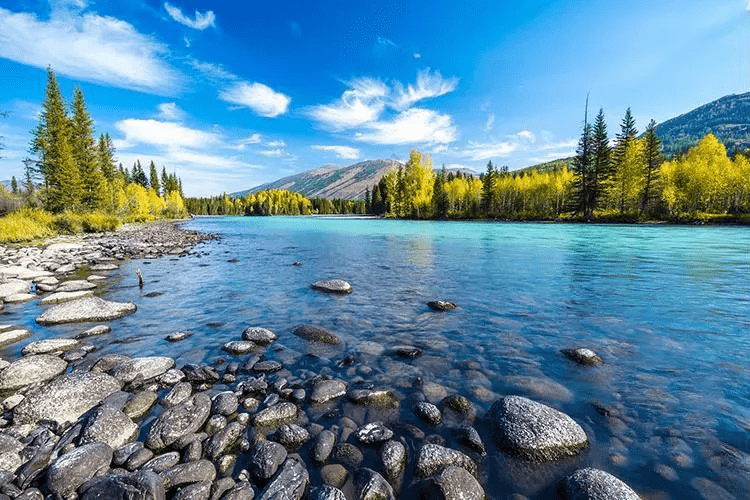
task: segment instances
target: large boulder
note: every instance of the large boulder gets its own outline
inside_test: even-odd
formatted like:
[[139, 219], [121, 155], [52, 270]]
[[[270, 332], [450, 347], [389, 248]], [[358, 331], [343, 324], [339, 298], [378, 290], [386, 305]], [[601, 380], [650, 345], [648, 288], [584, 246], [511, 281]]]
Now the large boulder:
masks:
[[126, 444], [134, 439], [137, 435], [139, 428], [125, 413], [116, 407], [105, 404], [96, 409], [93, 414], [89, 417], [88, 422], [81, 435], [81, 443], [87, 443], [102, 442], [107, 444], [116, 449]]
[[54, 306], [53, 306], [36, 319], [37, 323], [44, 325], [79, 322], [102, 321], [107, 321], [119, 318], [132, 313], [136, 312], [136, 305], [132, 303], [122, 303], [107, 301], [98, 297], [86, 297]]
[[0, 373], [0, 390], [4, 391], [15, 390], [34, 384], [48, 381], [64, 372], [68, 363], [58, 357], [44, 354], [29, 356], [21, 358], [10, 364], [10, 366]]
[[305, 494], [309, 481], [309, 474], [304, 463], [299, 456], [293, 455], [288, 457], [278, 472], [259, 494], [257, 500], [301, 500]]
[[93, 479], [84, 485], [81, 500], [107, 500], [111, 499], [150, 500], [165, 500], [166, 496], [164, 485], [158, 474], [150, 470], [142, 470], [131, 474], [114, 474]]
[[475, 477], [471, 475], [468, 471], [460, 467], [449, 465], [438, 474], [426, 480], [422, 491], [425, 498], [437, 500], [485, 500], [485, 494], [483, 489]]
[[495, 402], [490, 410], [489, 415], [494, 427], [494, 436], [499, 445], [510, 453], [529, 459], [542, 461], [553, 460], [568, 456], [575, 455], [588, 446], [588, 439], [583, 429], [569, 416], [555, 409], [520, 396], [506, 396]]
[[33, 391], [17, 406], [13, 410], [13, 421], [17, 424], [34, 423], [41, 420], [53, 420], [61, 425], [75, 422], [85, 413], [100, 403], [108, 396], [121, 388], [120, 383], [111, 376], [96, 372], [85, 372], [83, 373], [73, 373], [57, 379], [48, 384]]
[[47, 473], [47, 481], [49, 490], [60, 497], [67, 497], [87, 481], [96, 475], [108, 470], [111, 461], [113, 457], [113, 450], [109, 445], [102, 443], [92, 443], [75, 448], [59, 458], [49, 466]]
[[170, 357], [158, 356], [142, 357], [126, 360], [120, 363], [108, 372], [123, 383], [127, 383], [131, 382], [141, 375], [144, 381], [160, 376], [175, 366], [174, 360]]
[[146, 446], [152, 449], [160, 449], [170, 445], [181, 437], [198, 431], [209, 417], [211, 406], [211, 399], [206, 393], [200, 392], [177, 406], [166, 411], [155, 420], [150, 429], [146, 441]]
[[601, 470], [593, 468], [585, 468], [577, 470], [564, 481], [562, 489], [563, 497], [567, 500], [640, 500], [639, 496], [626, 484], [614, 476]]
[[331, 279], [327, 280], [322, 280], [314, 282], [311, 287], [316, 290], [327, 293], [342, 294], [347, 294], [351, 293], [353, 289], [349, 283], [340, 279]]

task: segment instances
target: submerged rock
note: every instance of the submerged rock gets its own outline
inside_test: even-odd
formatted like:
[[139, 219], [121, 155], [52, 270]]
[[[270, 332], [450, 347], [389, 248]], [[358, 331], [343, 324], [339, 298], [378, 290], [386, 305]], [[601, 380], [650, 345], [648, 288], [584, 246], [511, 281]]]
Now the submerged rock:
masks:
[[456, 309], [457, 305], [451, 302], [443, 300], [435, 300], [427, 302], [428, 307], [434, 310], [439, 311], [446, 311]]
[[564, 349], [560, 351], [569, 359], [581, 365], [588, 366], [593, 366], [603, 364], [603, 360], [592, 350], [587, 348], [577, 348], [575, 349]]
[[223, 345], [222, 349], [234, 355], [239, 355], [246, 354], [250, 352], [255, 348], [255, 344], [253, 342], [244, 340], [246, 341], [232, 341], [228, 342]]
[[277, 335], [270, 330], [260, 327], [248, 327], [242, 332], [242, 336], [243, 340], [250, 341], [262, 345], [271, 343], [277, 339]]
[[328, 344], [339, 344], [340, 340], [336, 335], [321, 327], [310, 325], [299, 325], [292, 330], [293, 334], [306, 340]]
[[344, 280], [338, 279], [331, 279], [329, 280], [323, 280], [317, 281], [311, 285], [313, 289], [327, 293], [343, 294], [347, 294], [352, 292], [353, 290], [350, 284]]
[[379, 408], [397, 408], [399, 405], [399, 401], [391, 391], [386, 389], [350, 389], [347, 393], [347, 398], [354, 403], [361, 405]]
[[593, 468], [584, 468], [576, 471], [564, 481], [562, 489], [563, 497], [567, 500], [640, 500], [639, 496], [626, 484], [614, 476], [601, 470]]
[[120, 303], [107, 301], [98, 297], [86, 297], [54, 306], [46, 311], [36, 319], [37, 323], [44, 325], [78, 322], [97, 321], [107, 321], [119, 318], [135, 312], [137, 307], [132, 303]]
[[588, 445], [588, 439], [585, 432], [571, 417], [555, 409], [520, 396], [506, 396], [495, 402], [489, 412], [490, 419], [494, 426], [495, 438], [499, 445], [509, 452], [531, 460], [553, 460], [566, 456], [576, 455]]
[[330, 380], [323, 380], [315, 383], [310, 398], [311, 402], [317, 404], [322, 404], [345, 395], [347, 387], [345, 382], [337, 379], [332, 379]]

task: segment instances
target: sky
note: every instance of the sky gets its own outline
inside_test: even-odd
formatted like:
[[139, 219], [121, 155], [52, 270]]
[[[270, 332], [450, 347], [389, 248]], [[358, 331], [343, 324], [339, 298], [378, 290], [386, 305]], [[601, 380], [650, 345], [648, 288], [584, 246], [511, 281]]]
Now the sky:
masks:
[[52, 66], [68, 103], [76, 85], [82, 89], [98, 134], [106, 131], [114, 139], [117, 160], [130, 168], [138, 158], [145, 166], [150, 160], [181, 177], [187, 196], [205, 196], [237, 191], [324, 165], [346, 166], [360, 161], [378, 159], [406, 160], [412, 148], [430, 154], [434, 166], [462, 167], [484, 172], [488, 161], [514, 169], [573, 155], [582, 126], [587, 93], [592, 115], [603, 108], [612, 137], [629, 106], [641, 131], [652, 118], [659, 123], [723, 96], [750, 91], [750, 0], [632, 0], [617, 3], [610, 0], [434, 1], [276, 1], [36, 0], [0, 0], [0, 113], [0, 132], [6, 149], [0, 151], [0, 180], [23, 176], [23, 164], [44, 96], [47, 66]]

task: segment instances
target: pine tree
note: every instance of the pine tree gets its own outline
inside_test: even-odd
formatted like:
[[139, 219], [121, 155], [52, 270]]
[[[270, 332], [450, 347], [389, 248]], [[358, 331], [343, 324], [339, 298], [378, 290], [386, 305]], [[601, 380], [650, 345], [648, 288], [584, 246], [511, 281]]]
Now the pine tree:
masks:
[[661, 150], [661, 142], [655, 132], [656, 126], [656, 122], [652, 119], [649, 123], [644, 138], [645, 142], [643, 156], [643, 160], [645, 164], [646, 180], [641, 203], [640, 214], [651, 209], [653, 194], [651, 188], [657, 179], [659, 168], [664, 160]]
[[[97, 159], [100, 170], [103, 176], [108, 182], [112, 182], [114, 180], [117, 170], [115, 166], [114, 148], [109, 134], [105, 133], [100, 135], [97, 150]], [[124, 174], [121, 164], [120, 172], [123, 176]]]
[[589, 219], [593, 211], [593, 186], [591, 185], [593, 164], [593, 128], [588, 122], [587, 118], [588, 98], [587, 96], [583, 131], [578, 144], [577, 154], [572, 163], [572, 167], [575, 175], [574, 186], [576, 194], [575, 207], [575, 211], [581, 214], [585, 219]]
[[65, 110], [65, 105], [60, 92], [54, 72], [50, 66], [48, 70], [48, 80], [39, 124], [32, 132], [33, 138], [31, 143], [30, 152], [38, 157], [39, 169], [43, 176], [46, 190], [45, 197], [45, 207], [52, 212], [59, 212], [66, 209], [77, 209], [80, 203], [81, 195], [80, 177], [71, 146], [71, 126]]
[[86, 108], [83, 93], [77, 86], [74, 91], [73, 106], [73, 116], [71, 122], [71, 143], [74, 157], [77, 164], [81, 181], [81, 203], [83, 207], [92, 210], [101, 208], [103, 201], [103, 190], [104, 178], [98, 161], [93, 135], [93, 122]]
[[446, 176], [445, 168], [444, 165], [440, 172], [435, 177], [433, 190], [434, 210], [435, 217], [438, 219], [445, 219], [448, 214], [448, 208], [449, 202], [448, 195], [445, 188]]
[[619, 134], [617, 134], [615, 146], [612, 152], [612, 161], [613, 167], [612, 176], [617, 178], [619, 182], [619, 186], [611, 186], [611, 188], [616, 190], [621, 193], [619, 205], [620, 214], [624, 214], [625, 210], [625, 201], [624, 194], [627, 190], [626, 186], [628, 175], [626, 175], [629, 165], [625, 165], [628, 159], [627, 154], [633, 147], [632, 142], [636, 140], [637, 132], [634, 119], [629, 106], [621, 123], [621, 129]]
[[495, 216], [495, 210], [494, 195], [497, 177], [497, 173], [491, 161], [489, 160], [486, 171], [482, 178], [481, 209], [487, 217]]
[[18, 184], [16, 179], [15, 176], [12, 176], [11, 183], [11, 190], [12, 194], [18, 194]]
[[153, 159], [150, 163], [150, 174], [149, 176], [150, 186], [156, 193], [158, 196], [160, 193], [160, 185], [159, 178], [155, 164], [154, 164]]
[[375, 215], [379, 215], [383, 213], [383, 203], [378, 182], [373, 187], [372, 191], [371, 202], [371, 213]]
[[592, 205], [591, 209], [595, 210], [599, 204], [604, 185], [611, 173], [611, 150], [603, 110], [601, 107], [594, 124], [592, 141], [593, 153], [593, 162], [591, 172], [590, 184], [592, 189]]
[[169, 188], [170, 186], [169, 179], [168, 175], [166, 171], [166, 167], [163, 167], [161, 178], [162, 193], [166, 196], [170, 193], [170, 189]]

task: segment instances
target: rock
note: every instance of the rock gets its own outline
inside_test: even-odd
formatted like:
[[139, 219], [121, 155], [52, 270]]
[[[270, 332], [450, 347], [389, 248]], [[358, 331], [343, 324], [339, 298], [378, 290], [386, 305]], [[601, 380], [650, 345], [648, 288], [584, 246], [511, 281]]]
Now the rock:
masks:
[[575, 349], [564, 349], [560, 351], [569, 359], [579, 364], [586, 366], [591, 366], [603, 364], [603, 360], [592, 350], [587, 348], [577, 348]]
[[273, 441], [262, 441], [256, 445], [250, 456], [250, 470], [256, 479], [262, 482], [268, 480], [274, 475], [281, 464], [283, 464], [287, 458], [287, 451], [282, 445]]
[[171, 333], [167, 335], [166, 340], [173, 342], [184, 340], [192, 335], [191, 333], [182, 331], [177, 331]]
[[334, 447], [333, 458], [338, 462], [350, 469], [356, 469], [361, 465], [364, 459], [364, 455], [362, 453], [357, 447], [350, 443], [340, 443]]
[[337, 488], [343, 488], [347, 481], [349, 474], [346, 468], [340, 464], [330, 464], [322, 467], [320, 471], [321, 479], [324, 484], [333, 486]]
[[593, 468], [578, 469], [564, 481], [562, 489], [563, 497], [567, 500], [640, 500], [640, 497], [628, 486], [623, 482], [609, 473]]
[[447, 466], [452, 465], [462, 467], [472, 474], [476, 476], [477, 472], [477, 465], [470, 457], [458, 451], [435, 444], [428, 444], [422, 446], [418, 455], [415, 470], [415, 476], [422, 478], [428, 477], [437, 473]]
[[309, 481], [309, 475], [302, 460], [297, 456], [289, 456], [275, 476], [258, 495], [258, 500], [301, 500], [305, 494]]
[[232, 391], [225, 391], [214, 396], [212, 400], [212, 413], [219, 414], [227, 417], [233, 414], [238, 410], [239, 404], [237, 396]]
[[356, 404], [379, 408], [397, 408], [399, 404], [398, 400], [392, 392], [386, 389], [350, 389], [347, 393], [347, 398]]
[[328, 344], [336, 345], [340, 343], [340, 339], [334, 334], [320, 327], [311, 325], [299, 325], [293, 329], [292, 333], [297, 336], [309, 341], [318, 342]]
[[347, 500], [343, 492], [337, 488], [333, 486], [327, 485], [323, 485], [312, 489], [308, 500]]
[[484, 490], [474, 476], [464, 469], [460, 467], [449, 465], [438, 474], [430, 478], [426, 481], [422, 491], [424, 497], [437, 500], [485, 500], [485, 495]]
[[32, 300], [36, 298], [36, 296], [32, 294], [24, 293], [18, 293], [20, 294], [15, 294], [4, 297], [4, 302], [9, 304], [12, 303], [18, 303], [27, 302]]
[[381, 422], [371, 422], [357, 429], [355, 436], [360, 443], [370, 445], [384, 442], [390, 440], [393, 436], [393, 432]]
[[329, 280], [322, 280], [314, 282], [311, 287], [316, 290], [327, 293], [342, 294], [350, 294], [353, 290], [350, 284], [343, 280], [339, 279], [331, 279]]
[[499, 445], [509, 452], [527, 459], [545, 461], [575, 455], [588, 445], [588, 439], [582, 428], [568, 415], [540, 403], [518, 396], [506, 396], [495, 402], [490, 409], [489, 417], [494, 426], [495, 438]]
[[256, 372], [265, 373], [270, 373], [275, 372], [280, 370], [284, 367], [280, 362], [273, 360], [264, 360], [254, 364], [252, 370]]
[[518, 376], [509, 376], [504, 378], [507, 385], [515, 387], [519, 392], [524, 392], [544, 400], [570, 401], [573, 399], [573, 395], [569, 389], [555, 381], [546, 377]]
[[106, 500], [110, 499], [151, 500], [165, 500], [166, 494], [162, 480], [157, 474], [149, 470], [144, 470], [131, 474], [115, 474], [93, 479], [84, 485], [80, 500]]
[[122, 411], [131, 419], [138, 419], [146, 415], [156, 402], [158, 396], [155, 391], [147, 390], [134, 393], [124, 406]]
[[12, 330], [7, 330], [0, 333], [0, 346], [3, 346], [15, 343], [32, 335], [28, 330], [22, 329], [14, 329]]
[[10, 279], [4, 282], [0, 282], [0, 301], [5, 301], [7, 297], [18, 294], [24, 294], [29, 292], [31, 288], [31, 284], [27, 281], [15, 279]]
[[251, 484], [247, 481], [239, 481], [236, 485], [219, 498], [222, 500], [253, 500], [255, 493]]
[[107, 325], [98, 325], [81, 332], [74, 337], [79, 340], [84, 338], [106, 334], [111, 331], [111, 327]]
[[134, 453], [144, 448], [143, 442], [136, 441], [125, 445], [115, 450], [113, 456], [113, 465], [118, 467], [123, 465]]
[[243, 340], [254, 342], [254, 343], [264, 345], [269, 344], [277, 339], [277, 335], [270, 330], [260, 327], [248, 327], [242, 332], [242, 336]]
[[423, 350], [415, 346], [407, 345], [399, 345], [392, 348], [395, 354], [401, 357], [410, 359], [414, 359], [418, 357], [422, 354]]
[[275, 426], [292, 421], [297, 417], [298, 409], [293, 403], [285, 402], [280, 403], [264, 409], [255, 414], [253, 421], [255, 426]]
[[165, 408], [171, 408], [181, 403], [191, 396], [192, 392], [192, 385], [188, 382], [180, 382], [174, 386], [171, 390], [163, 399], [161, 403]]
[[174, 385], [180, 382], [185, 378], [185, 374], [180, 370], [174, 369], [170, 369], [159, 379], [160, 383], [168, 386], [170, 385]]
[[165, 373], [176, 365], [174, 361], [171, 357], [142, 357], [129, 359], [120, 363], [111, 370], [109, 370], [110, 375], [116, 378], [123, 383], [129, 383], [134, 381], [137, 377], [141, 377], [145, 381], [155, 378]]
[[212, 459], [216, 459], [217, 458], [231, 448], [240, 438], [245, 430], [245, 426], [235, 421], [236, 422], [230, 422], [227, 426], [213, 434], [206, 443], [205, 448], [206, 455]]
[[79, 346], [79, 341], [72, 339], [58, 338], [60, 339], [51, 339], [36, 341], [29, 344], [23, 348], [22, 353], [23, 355], [46, 354], [71, 350]]
[[197, 394], [175, 407], [167, 410], [156, 419], [149, 430], [146, 441], [146, 446], [152, 449], [160, 449], [170, 445], [181, 437], [197, 431], [201, 428], [208, 418], [210, 413], [211, 403], [210, 397], [202, 392]]
[[124, 413], [117, 408], [105, 404], [98, 407], [89, 418], [87, 423], [82, 432], [80, 440], [81, 444], [100, 442], [108, 444], [112, 448], [119, 448], [131, 441], [136, 437], [139, 429], [137, 425]]
[[34, 384], [49, 381], [64, 372], [67, 367], [67, 363], [58, 357], [45, 354], [27, 356], [19, 359], [10, 364], [4, 371], [0, 373], [0, 390], [4, 391], [15, 390]]
[[310, 434], [306, 429], [295, 424], [284, 424], [277, 429], [276, 437], [277, 441], [288, 449], [293, 450], [297, 449], [310, 440]]
[[36, 319], [37, 323], [47, 325], [76, 322], [101, 321], [109, 321], [135, 312], [136, 308], [135, 304], [129, 303], [120, 303], [107, 301], [98, 297], [87, 297], [57, 305], [49, 309]]
[[15, 474], [16, 470], [24, 464], [27, 460], [21, 457], [21, 453], [25, 447], [22, 443], [15, 438], [9, 435], [0, 433], [0, 472], [5, 471]]
[[391, 486], [380, 474], [369, 468], [363, 467], [356, 471], [356, 482], [357, 498], [360, 500], [395, 500], [394, 492]]
[[442, 422], [442, 414], [438, 408], [434, 404], [424, 401], [420, 401], [415, 405], [414, 410], [415, 415], [423, 419], [431, 425], [436, 426]]
[[40, 420], [53, 420], [60, 425], [76, 422], [83, 414], [102, 402], [109, 395], [120, 390], [121, 386], [117, 380], [107, 374], [93, 372], [75, 372], [57, 379], [46, 385], [28, 394], [26, 399], [14, 409], [14, 423], [19, 424], [35, 423]]
[[474, 413], [474, 409], [472, 404], [465, 396], [459, 395], [454, 394], [446, 397], [442, 400], [442, 404], [443, 408], [449, 409], [459, 413], [464, 414]]
[[191, 484], [178, 489], [174, 496], [173, 495], [172, 500], [209, 500], [212, 485], [212, 481], [203, 481], [197, 483]]
[[0, 277], [11, 278], [15, 278], [19, 280], [34, 280], [34, 281], [49, 277], [53, 274], [48, 271], [32, 269], [26, 267], [13, 265], [4, 265], [0, 267]]
[[389, 480], [393, 480], [399, 477], [404, 470], [407, 463], [406, 448], [402, 442], [390, 440], [384, 443], [380, 450], [379, 456], [386, 476]]
[[161, 474], [161, 477], [164, 482], [165, 489], [169, 489], [187, 484], [195, 483], [203, 481], [213, 481], [216, 476], [216, 470], [213, 464], [207, 460], [199, 460], [199, 461], [176, 465]]
[[89, 266], [89, 270], [95, 272], [109, 271], [113, 270], [118, 269], [118, 265], [111, 263], [101, 263], [97, 264], [94, 264]]
[[61, 303], [93, 295], [93, 291], [87, 290], [85, 291], [57, 292], [42, 298], [40, 301], [40, 305], [48, 305]]
[[215, 370], [208, 366], [200, 366], [189, 364], [187, 364], [182, 367], [182, 372], [184, 373], [187, 380], [194, 383], [212, 383], [219, 380], [220, 376]]
[[250, 352], [255, 348], [255, 344], [250, 341], [230, 341], [223, 345], [222, 349], [234, 355], [239, 355], [246, 354]]
[[472, 427], [466, 426], [458, 429], [456, 431], [457, 438], [460, 443], [483, 456], [486, 454], [486, 449], [478, 432]]
[[49, 490], [60, 497], [66, 497], [94, 476], [100, 474], [108, 469], [113, 456], [113, 449], [105, 443], [92, 443], [80, 446], [61, 456], [50, 465], [47, 471], [47, 482]]
[[336, 441], [335, 434], [329, 430], [323, 430], [318, 435], [316, 439], [315, 445], [312, 450], [312, 457], [315, 462], [320, 463], [324, 463], [327, 461], [331, 454]]
[[344, 396], [346, 393], [347, 387], [345, 382], [337, 379], [332, 379], [330, 380], [323, 380], [315, 383], [310, 398], [311, 402], [315, 404], [322, 404], [336, 398]]
[[446, 311], [456, 309], [457, 305], [451, 302], [443, 300], [436, 300], [427, 302], [427, 306], [436, 311]]
[[56, 291], [59, 292], [73, 292], [91, 290], [96, 288], [96, 284], [90, 282], [86, 280], [72, 280], [63, 282], [57, 286]]
[[180, 461], [180, 456], [178, 452], [175, 451], [162, 454], [151, 459], [142, 465], [143, 469], [151, 470], [158, 474], [166, 471], [177, 465]]

